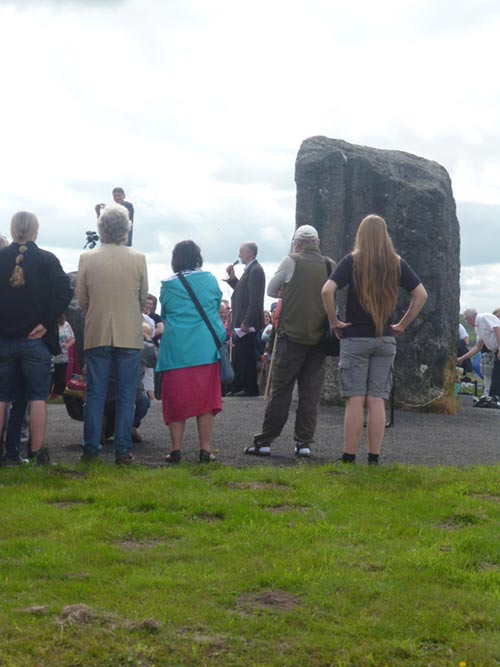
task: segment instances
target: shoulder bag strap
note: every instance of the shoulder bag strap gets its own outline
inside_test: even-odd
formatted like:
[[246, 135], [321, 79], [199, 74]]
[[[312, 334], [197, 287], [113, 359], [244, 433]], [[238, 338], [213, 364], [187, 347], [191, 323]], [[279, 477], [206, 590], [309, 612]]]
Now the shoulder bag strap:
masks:
[[206, 314], [194, 292], [185, 277], [180, 272], [176, 274], [185, 288], [193, 302], [199, 313], [209, 330], [213, 338], [217, 348], [218, 349], [223, 345], [218, 338]]

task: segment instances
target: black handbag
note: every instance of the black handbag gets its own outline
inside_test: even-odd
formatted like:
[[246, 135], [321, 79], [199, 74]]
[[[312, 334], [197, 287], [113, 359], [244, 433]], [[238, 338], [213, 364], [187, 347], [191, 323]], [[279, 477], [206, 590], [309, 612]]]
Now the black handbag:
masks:
[[[324, 330], [322, 340], [323, 348], [326, 356], [338, 357], [340, 353], [340, 340], [331, 329], [328, 317], [325, 317]], [[332, 270], [331, 263], [325, 258], [325, 264], [328, 278], [331, 274]]]
[[220, 355], [220, 376], [222, 385], [230, 385], [234, 380], [234, 371], [230, 362], [227, 347], [225, 343], [221, 343], [216, 334], [205, 312], [191, 287], [184, 276], [180, 272], [176, 274], [191, 298], [200, 315], [208, 328], [213, 338]]

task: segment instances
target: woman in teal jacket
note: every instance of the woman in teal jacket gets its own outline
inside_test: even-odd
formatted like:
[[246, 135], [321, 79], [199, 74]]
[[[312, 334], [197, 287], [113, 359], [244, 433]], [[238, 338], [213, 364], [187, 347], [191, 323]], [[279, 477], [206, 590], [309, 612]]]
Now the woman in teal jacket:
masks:
[[220, 356], [212, 335], [178, 276], [179, 272], [185, 277], [200, 303], [221, 342], [225, 341], [225, 328], [218, 314], [222, 295], [216, 279], [211, 273], [201, 270], [203, 262], [200, 249], [193, 241], [187, 240], [178, 243], [173, 250], [171, 264], [174, 274], [162, 283], [160, 298], [162, 319], [165, 323], [156, 370], [162, 373], [162, 389], [161, 394], [164, 420], [170, 430], [171, 450], [165, 457], [167, 463], [178, 463], [181, 459], [181, 447], [186, 419], [196, 416], [199, 441], [199, 462], [212, 461], [210, 442], [215, 416], [222, 408], [219, 362]]

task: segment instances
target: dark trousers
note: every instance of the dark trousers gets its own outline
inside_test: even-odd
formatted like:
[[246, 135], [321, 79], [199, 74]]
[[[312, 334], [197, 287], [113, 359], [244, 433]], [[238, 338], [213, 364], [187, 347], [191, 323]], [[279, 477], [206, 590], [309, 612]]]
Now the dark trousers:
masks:
[[324, 378], [324, 366], [325, 356], [322, 344], [310, 346], [290, 341], [285, 336], [277, 341], [272, 370], [270, 399], [267, 406], [261, 433], [255, 436], [254, 440], [256, 444], [270, 443], [279, 436], [287, 420], [295, 382], [298, 386], [298, 403], [296, 411], [294, 441], [301, 444], [307, 444], [312, 443], [316, 427], [318, 410]]
[[5, 435], [5, 454], [8, 459], [15, 460], [19, 458], [20, 454], [20, 443], [23, 425], [28, 404], [23, 398], [19, 397], [14, 400], [10, 407]]
[[233, 363], [235, 374], [235, 378], [233, 384], [233, 391], [238, 391], [243, 390], [247, 394], [253, 396], [259, 396], [259, 390], [257, 380], [256, 332], [250, 332], [241, 338], [237, 338], [234, 353]]
[[66, 374], [68, 366], [67, 362], [61, 363], [54, 363], [53, 387], [53, 391], [56, 395], [61, 396], [63, 395], [66, 384]]
[[498, 358], [498, 349], [495, 353], [495, 358], [493, 368], [489, 393], [490, 396], [500, 396], [500, 361]]

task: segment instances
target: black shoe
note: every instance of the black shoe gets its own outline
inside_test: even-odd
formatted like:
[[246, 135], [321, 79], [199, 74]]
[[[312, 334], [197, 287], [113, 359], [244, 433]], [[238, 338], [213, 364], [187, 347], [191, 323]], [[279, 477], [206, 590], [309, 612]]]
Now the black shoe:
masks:
[[89, 464], [96, 462], [99, 458], [98, 455], [91, 454], [84, 451], [80, 456], [79, 458], [79, 462]]
[[20, 457], [14, 458], [6, 457], [1, 461], [0, 465], [7, 467], [13, 467], [31, 463], [30, 462], [29, 459], [25, 459]]
[[307, 458], [311, 456], [311, 452], [310, 445], [306, 443], [296, 443], [295, 448], [295, 455], [298, 457], [303, 458]]
[[49, 451], [47, 447], [42, 447], [41, 449], [33, 453], [33, 464], [37, 466], [50, 465], [50, 460]]
[[134, 457], [132, 453], [127, 453], [129, 454], [121, 455], [117, 455], [115, 458], [115, 464], [120, 465], [129, 465], [133, 463], [134, 461]]
[[209, 451], [202, 449], [199, 452], [199, 462], [202, 463], [209, 463], [214, 461], [215, 460], [215, 456]]
[[491, 397], [487, 396], [483, 396], [479, 399], [475, 399], [477, 400], [473, 403], [473, 407], [478, 408], [488, 407], [491, 402]]
[[176, 464], [180, 463], [181, 459], [181, 453], [180, 449], [175, 449], [166, 454], [165, 458], [165, 462], [168, 464]]

